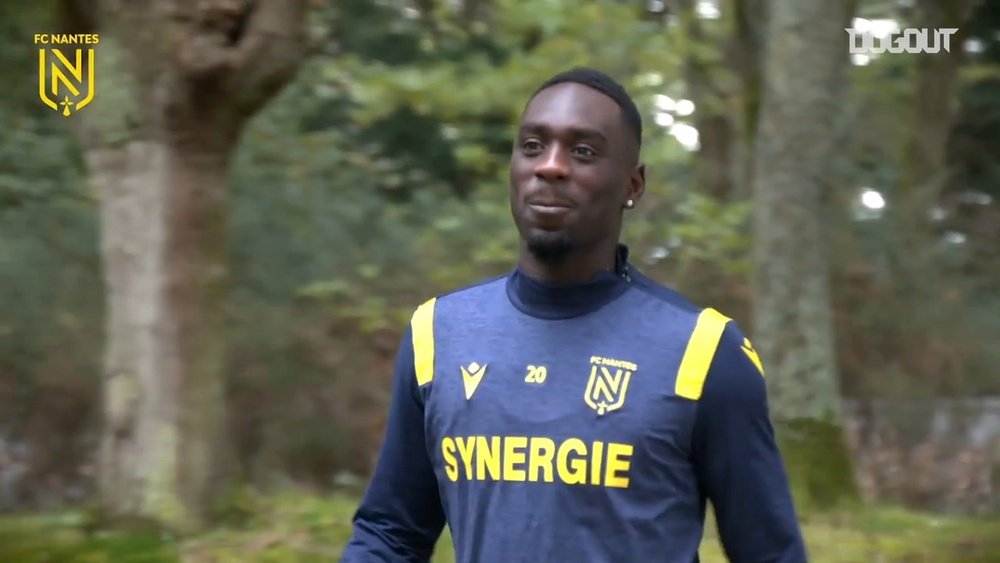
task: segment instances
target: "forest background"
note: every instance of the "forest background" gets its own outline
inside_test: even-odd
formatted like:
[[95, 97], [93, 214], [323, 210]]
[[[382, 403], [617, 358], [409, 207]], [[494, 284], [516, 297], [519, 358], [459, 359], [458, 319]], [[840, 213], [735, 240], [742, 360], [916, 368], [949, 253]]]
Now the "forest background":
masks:
[[[771, 408], [813, 553], [822, 561], [1000, 561], [1000, 345], [1000, 4], [979, 0], [593, 0], [341, 0], [204, 0], [130, 4], [108, 0], [18, 0], [0, 5], [0, 267], [0, 511], [0, 560], [174, 560], [307, 560], [336, 557], [379, 447], [398, 340], [414, 308], [429, 297], [511, 269], [518, 249], [507, 200], [507, 165], [517, 118], [530, 92], [550, 75], [576, 65], [599, 67], [619, 79], [636, 99], [645, 120], [646, 197], [628, 216], [624, 237], [639, 268], [694, 300], [732, 316], [751, 335], [767, 371]], [[66, 118], [39, 100], [37, 33], [96, 33], [94, 101]], [[902, 28], [956, 29], [947, 52], [850, 54], [847, 27], [894, 38]], [[710, 531], [705, 557], [719, 556]]]

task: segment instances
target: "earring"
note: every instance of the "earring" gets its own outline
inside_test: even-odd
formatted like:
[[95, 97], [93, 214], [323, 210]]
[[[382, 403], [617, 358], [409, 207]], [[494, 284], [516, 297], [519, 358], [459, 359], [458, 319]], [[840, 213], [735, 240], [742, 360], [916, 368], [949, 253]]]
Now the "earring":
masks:
[[634, 206], [634, 200], [632, 199], [628, 199], [625, 204], [625, 207], [629, 209], [633, 208]]

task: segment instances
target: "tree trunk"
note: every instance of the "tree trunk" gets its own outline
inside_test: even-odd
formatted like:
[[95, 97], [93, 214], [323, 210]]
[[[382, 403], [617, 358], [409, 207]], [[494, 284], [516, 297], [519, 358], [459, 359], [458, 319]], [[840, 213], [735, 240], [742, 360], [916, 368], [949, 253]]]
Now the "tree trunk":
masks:
[[164, 143], [136, 139], [119, 148], [96, 148], [87, 151], [87, 164], [101, 200], [102, 253], [108, 298], [104, 387], [105, 427], [101, 442], [99, 483], [103, 504], [111, 518], [139, 517], [180, 530], [199, 525], [213, 484], [220, 485], [220, 469], [225, 468], [224, 407], [222, 300], [225, 280], [224, 159], [198, 159]]
[[849, 2], [822, 0], [776, 0], [770, 5], [768, 43], [765, 50], [763, 91], [755, 149], [754, 176], [755, 340], [767, 367], [771, 410], [784, 442], [792, 476], [804, 501], [839, 495], [845, 483], [817, 482], [820, 469], [828, 470], [826, 477], [836, 478], [839, 473], [851, 475], [839, 423], [841, 418], [826, 246], [823, 236], [824, 213], [820, 203], [836, 168], [837, 151], [832, 136], [844, 86], [847, 57], [845, 29], [853, 11]]
[[305, 0], [205, 0], [195, 3], [181, 0], [124, 5], [66, 1], [64, 26], [74, 32], [100, 32], [95, 76], [98, 86], [92, 108], [73, 116], [72, 124], [83, 144], [91, 182], [100, 197], [102, 248], [107, 298], [104, 386], [104, 426], [99, 459], [99, 487], [105, 515], [112, 520], [142, 520], [180, 531], [193, 531], [205, 523], [211, 504], [223, 490], [226, 474], [224, 301], [226, 293], [226, 177], [228, 164], [245, 122], [291, 79], [305, 54]]

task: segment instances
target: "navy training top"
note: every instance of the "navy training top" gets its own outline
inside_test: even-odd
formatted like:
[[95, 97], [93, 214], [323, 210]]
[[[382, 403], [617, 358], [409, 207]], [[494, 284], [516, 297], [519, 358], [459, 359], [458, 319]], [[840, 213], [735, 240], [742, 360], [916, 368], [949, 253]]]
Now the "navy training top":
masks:
[[428, 561], [446, 522], [452, 532], [457, 562], [697, 562], [708, 500], [712, 503], [724, 550], [731, 562], [806, 562], [806, 552], [769, 415], [761, 361], [734, 321], [711, 309], [700, 309], [675, 292], [628, 268], [626, 247], [620, 247], [618, 267], [582, 284], [555, 286], [534, 281], [519, 270], [427, 301], [415, 311], [398, 353], [387, 425], [377, 466], [353, 520], [353, 534], [342, 555], [341, 562]]

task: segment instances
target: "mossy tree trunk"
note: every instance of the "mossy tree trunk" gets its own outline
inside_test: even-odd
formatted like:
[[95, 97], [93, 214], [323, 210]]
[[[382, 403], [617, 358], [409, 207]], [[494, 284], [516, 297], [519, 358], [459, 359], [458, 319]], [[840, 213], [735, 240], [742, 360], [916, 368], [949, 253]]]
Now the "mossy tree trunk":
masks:
[[767, 44], [764, 51], [762, 93], [753, 164], [754, 222], [754, 298], [755, 340], [767, 371], [771, 410], [800, 502], [833, 501], [845, 495], [853, 496], [853, 476], [841, 427], [840, 399], [832, 317], [828, 260], [824, 228], [824, 193], [835, 188], [838, 118], [847, 80], [847, 33], [854, 2], [837, 0], [774, 0], [769, 7]]
[[192, 531], [205, 523], [211, 503], [226, 481], [224, 297], [227, 289], [226, 249], [227, 167], [245, 122], [291, 79], [305, 55], [305, 0], [171, 0], [140, 2], [65, 0], [61, 6], [61, 23], [66, 32], [98, 32], [95, 99], [91, 106], [69, 120], [80, 140], [93, 189], [100, 199], [102, 254], [107, 296], [104, 377], [104, 424], [99, 456], [99, 487], [104, 515], [111, 520], [142, 520], [180, 531]]

